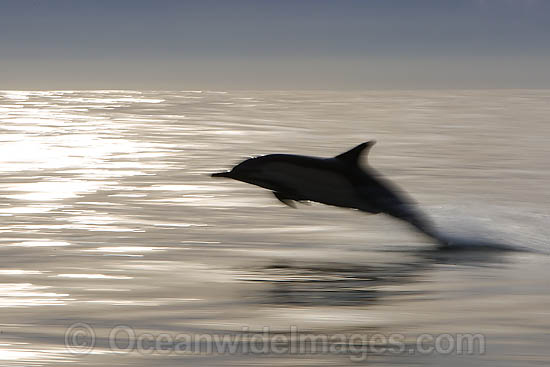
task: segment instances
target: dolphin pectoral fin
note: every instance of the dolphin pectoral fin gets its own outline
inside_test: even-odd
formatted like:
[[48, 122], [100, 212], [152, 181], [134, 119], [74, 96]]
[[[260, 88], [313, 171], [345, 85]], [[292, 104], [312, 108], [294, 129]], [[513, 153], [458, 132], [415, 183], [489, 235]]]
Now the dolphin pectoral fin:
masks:
[[297, 208], [296, 207], [294, 200], [291, 199], [287, 197], [287, 196], [280, 192], [276, 192], [274, 191], [273, 193], [276, 198], [281, 202], [286, 205], [293, 208]]

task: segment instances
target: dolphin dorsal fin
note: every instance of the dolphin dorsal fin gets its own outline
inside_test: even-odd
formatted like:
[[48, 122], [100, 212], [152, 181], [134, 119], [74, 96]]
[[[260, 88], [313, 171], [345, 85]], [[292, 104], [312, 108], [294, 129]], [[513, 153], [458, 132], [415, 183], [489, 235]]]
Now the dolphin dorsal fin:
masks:
[[357, 166], [359, 158], [363, 152], [363, 151], [367, 150], [375, 144], [375, 140], [370, 140], [372, 141], [365, 142], [343, 153], [336, 156], [335, 158]]

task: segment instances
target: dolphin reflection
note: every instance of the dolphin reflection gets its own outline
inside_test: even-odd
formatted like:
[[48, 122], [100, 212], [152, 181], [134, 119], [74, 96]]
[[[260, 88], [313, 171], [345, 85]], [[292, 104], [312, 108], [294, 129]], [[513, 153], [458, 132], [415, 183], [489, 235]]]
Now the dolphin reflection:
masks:
[[327, 262], [319, 263], [300, 260], [280, 260], [274, 263], [252, 268], [246, 271], [242, 280], [262, 283], [269, 286], [254, 298], [260, 303], [283, 305], [331, 306], [369, 305], [385, 301], [388, 297], [399, 296], [422, 296], [426, 291], [405, 289], [401, 287], [389, 287], [415, 283], [429, 275], [433, 269], [439, 269], [437, 265], [448, 264], [472, 267], [498, 267], [509, 262], [506, 249], [488, 248], [482, 250], [439, 248], [422, 248], [384, 251], [390, 253], [399, 252], [393, 261], [370, 264]]

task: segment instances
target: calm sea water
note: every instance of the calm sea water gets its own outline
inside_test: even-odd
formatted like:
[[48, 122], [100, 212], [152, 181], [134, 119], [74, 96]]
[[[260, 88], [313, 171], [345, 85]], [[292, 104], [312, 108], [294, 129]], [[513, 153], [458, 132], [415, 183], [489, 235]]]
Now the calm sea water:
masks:
[[[68, 361], [90, 366], [256, 365], [283, 366], [357, 365], [488, 365], [511, 366], [547, 365], [550, 361], [550, 260], [549, 192], [550, 172], [550, 90], [488, 91], [397, 91], [339, 92], [80, 91], [0, 92], [0, 232], [0, 365], [55, 366]], [[444, 232], [471, 239], [504, 242], [528, 251], [445, 251], [391, 218], [314, 204], [293, 209], [284, 206], [264, 190], [234, 181], [214, 180], [207, 174], [228, 168], [247, 156], [278, 152], [331, 157], [371, 138], [379, 141], [370, 153], [369, 163], [412, 195]], [[260, 332], [263, 339], [278, 335], [281, 346], [303, 334], [329, 337], [331, 346], [348, 347], [341, 353], [298, 353], [254, 350], [220, 353], [176, 346], [179, 336], [203, 336], [203, 347], [213, 346], [215, 336], [234, 336], [247, 346]], [[437, 341], [452, 341], [458, 333], [482, 335], [486, 350], [463, 355]], [[374, 349], [360, 362], [347, 341], [352, 335], [364, 337]], [[440, 348], [435, 352], [418, 351], [417, 340], [421, 334], [431, 334], [420, 346]], [[390, 336], [402, 338], [404, 350], [388, 350]], [[347, 336], [340, 343], [333, 342], [338, 334]], [[154, 346], [163, 337], [164, 349]], [[113, 347], [112, 332], [119, 330]]]

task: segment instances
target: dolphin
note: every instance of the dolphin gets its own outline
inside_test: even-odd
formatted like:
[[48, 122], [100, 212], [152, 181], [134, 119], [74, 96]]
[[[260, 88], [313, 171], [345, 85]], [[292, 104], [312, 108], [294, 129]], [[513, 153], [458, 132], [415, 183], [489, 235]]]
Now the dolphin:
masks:
[[259, 186], [272, 191], [277, 199], [288, 206], [295, 207], [295, 202], [316, 202], [339, 207], [350, 208], [373, 214], [383, 213], [406, 222], [421, 232], [440, 242], [440, 237], [427, 217], [419, 210], [414, 202], [399, 188], [384, 178], [369, 166], [362, 166], [359, 161], [362, 154], [368, 152], [376, 141], [368, 141], [334, 157], [325, 158], [286, 154], [271, 154], [248, 159], [238, 164], [229, 171], [212, 174], [212, 177], [224, 177]]

